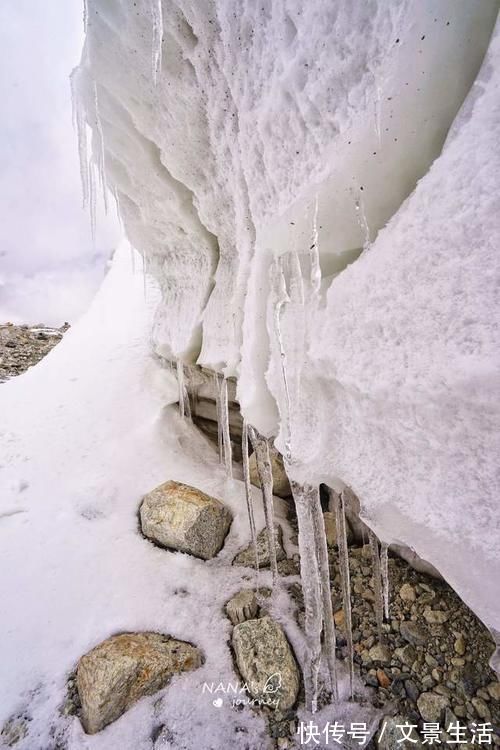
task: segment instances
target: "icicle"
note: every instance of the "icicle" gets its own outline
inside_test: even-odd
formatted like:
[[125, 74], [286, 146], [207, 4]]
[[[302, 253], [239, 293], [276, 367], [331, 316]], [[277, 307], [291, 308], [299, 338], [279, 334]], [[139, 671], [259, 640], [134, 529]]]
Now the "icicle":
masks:
[[215, 371], [214, 376], [215, 397], [218, 432], [219, 461], [222, 465], [224, 459], [223, 446], [222, 416], [221, 403], [221, 376]]
[[305, 631], [307, 654], [307, 661], [304, 668], [305, 701], [307, 710], [315, 713], [317, 709], [318, 685], [318, 679], [321, 657], [321, 637], [323, 613], [320, 578], [316, 548], [316, 537], [308, 488], [301, 485], [291, 479], [291, 485], [296, 509], [299, 532], [299, 547], [301, 566], [301, 577], [305, 610]]
[[90, 223], [92, 241], [95, 246], [96, 234], [96, 209], [97, 197], [96, 193], [95, 164], [91, 158], [89, 165], [89, 201]]
[[382, 627], [383, 623], [383, 615], [384, 607], [382, 587], [382, 580], [381, 565], [378, 540], [375, 534], [370, 529], [369, 534], [369, 540], [372, 552], [373, 580], [375, 601], [374, 605], [376, 618], [377, 628], [380, 640], [383, 638], [383, 631]]
[[224, 452], [224, 459], [226, 470], [228, 477], [232, 478], [232, 448], [229, 424], [228, 386], [226, 378], [223, 378], [220, 385], [220, 391], [221, 395], [220, 402], [222, 422], [222, 429]]
[[88, 23], [88, 0], [84, 0], [83, 3], [83, 25], [85, 35], [87, 33]]
[[156, 86], [159, 74], [161, 70], [162, 58], [163, 26], [162, 0], [152, 0], [152, 17], [153, 21], [152, 26], [152, 69], [153, 81]]
[[336, 641], [330, 583], [328, 552], [324, 519], [321, 505], [319, 487], [311, 487], [308, 492], [309, 500], [314, 527], [315, 537], [315, 547], [317, 556], [322, 602], [322, 607], [324, 638], [324, 642], [327, 659], [331, 688], [334, 699], [338, 699], [338, 692], [336, 662]]
[[280, 357], [283, 385], [285, 394], [286, 408], [286, 434], [284, 442], [285, 449], [284, 458], [289, 464], [292, 460], [291, 445], [291, 402], [286, 367], [286, 357], [281, 328], [281, 313], [283, 305], [290, 302], [286, 287], [286, 283], [283, 268], [283, 257], [276, 259], [273, 265], [273, 279], [275, 288], [276, 300], [274, 308], [274, 320], [275, 332], [280, 352]]
[[75, 68], [70, 75], [70, 79], [73, 119], [73, 123], [77, 133], [80, 173], [83, 203], [84, 208], [90, 203], [90, 182], [88, 152], [87, 133], [87, 127], [85, 115], [81, 103], [81, 94], [78, 89], [79, 79], [81, 72], [79, 68]]
[[276, 580], [278, 575], [276, 555], [276, 545], [274, 523], [273, 486], [272, 468], [269, 453], [269, 444], [266, 438], [259, 433], [253, 426], [249, 425], [248, 432], [256, 457], [256, 464], [262, 492], [266, 525], [271, 570], [272, 572], [273, 584]]
[[383, 590], [384, 612], [385, 618], [387, 622], [389, 618], [389, 594], [390, 590], [388, 568], [388, 545], [385, 543], [381, 543], [381, 564], [382, 586]]
[[191, 412], [188, 393], [185, 381], [185, 375], [183, 363], [178, 358], [177, 363], [177, 375], [179, 399], [179, 411], [181, 418], [191, 419]]
[[366, 251], [370, 249], [371, 245], [369, 228], [365, 212], [363, 202], [361, 198], [360, 198], [355, 201], [355, 207], [357, 214], [358, 219], [358, 223], [363, 233], [363, 250]]
[[103, 197], [105, 213], [106, 215], [108, 210], [107, 191], [107, 185], [105, 171], [105, 157], [104, 140], [101, 120], [98, 100], [97, 87], [94, 80], [93, 87], [94, 111], [95, 117], [98, 146], [97, 150], [96, 163], [99, 175], [99, 180]]
[[321, 272], [319, 260], [319, 239], [317, 222], [318, 220], [318, 196], [316, 195], [313, 217], [313, 229], [311, 245], [309, 251], [311, 268], [310, 269], [310, 278], [313, 295], [317, 297], [319, 295], [321, 284]]
[[246, 499], [250, 530], [252, 543], [254, 548], [256, 573], [256, 585], [258, 585], [258, 572], [259, 568], [258, 551], [257, 538], [253, 507], [253, 501], [250, 477], [249, 458], [248, 425], [245, 419], [243, 419], [242, 446], [242, 451], [243, 469]]
[[345, 628], [348, 654], [349, 668], [350, 695], [352, 698], [353, 692], [354, 657], [352, 632], [352, 615], [351, 600], [350, 577], [345, 509], [345, 502], [343, 494], [339, 495], [330, 489], [330, 497], [333, 502], [336, 518], [337, 540], [339, 563], [339, 568], [341, 580]]

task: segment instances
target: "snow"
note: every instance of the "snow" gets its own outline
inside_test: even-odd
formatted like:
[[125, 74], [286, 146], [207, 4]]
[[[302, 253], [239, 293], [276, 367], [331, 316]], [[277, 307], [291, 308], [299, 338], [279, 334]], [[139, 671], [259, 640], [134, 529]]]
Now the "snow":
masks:
[[163, 7], [161, 65], [155, 82], [151, 73], [151, 39], [157, 13], [149, 0], [138, 1], [131, 15], [124, 0], [111, 4], [89, 0], [89, 23], [81, 69], [87, 113], [93, 113], [92, 91], [97, 87], [108, 180], [115, 185], [127, 235], [144, 256], [162, 294], [155, 332], [158, 352], [238, 376], [238, 395], [246, 421], [267, 436], [273, 435], [302, 483], [352, 487], [360, 499], [363, 517], [384, 543], [404, 543], [433, 564], [489, 626], [500, 630], [500, 602], [494, 591], [500, 566], [498, 546], [498, 380], [495, 376], [498, 348], [498, 263], [499, 219], [498, 86], [499, 34], [496, 30], [483, 65], [499, 7], [495, 0], [475, 4], [408, 0], [404, 3], [282, 0], [268, 5], [244, 1], [238, 10], [223, 0], [203, 5], [181, 0]]

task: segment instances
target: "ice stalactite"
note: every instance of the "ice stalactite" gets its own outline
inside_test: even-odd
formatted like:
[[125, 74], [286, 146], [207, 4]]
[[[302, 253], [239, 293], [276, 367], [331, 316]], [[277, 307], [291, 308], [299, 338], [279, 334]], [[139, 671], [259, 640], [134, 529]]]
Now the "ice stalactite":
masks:
[[107, 215], [107, 210], [108, 206], [107, 201], [107, 186], [105, 164], [105, 152], [103, 132], [99, 107], [97, 87], [95, 81], [93, 84], [93, 97], [95, 117], [96, 127], [94, 131], [94, 137], [97, 137], [98, 142], [97, 149], [93, 150], [96, 153], [95, 162], [98, 172], [100, 185], [103, 198], [105, 212]]
[[315, 296], [319, 295], [321, 284], [321, 270], [319, 260], [319, 245], [318, 222], [318, 196], [316, 196], [313, 215], [313, 227], [310, 250], [309, 251], [311, 268], [310, 269], [310, 278], [312, 291]]
[[79, 81], [81, 74], [80, 68], [75, 68], [72, 72], [70, 78], [73, 119], [73, 124], [77, 134], [81, 184], [82, 190], [83, 207], [85, 208], [89, 202], [89, 193], [90, 189], [87, 129], [87, 124], [85, 112], [79, 87]]
[[159, 74], [161, 69], [162, 59], [163, 29], [163, 19], [162, 0], [151, 0], [152, 4], [151, 8], [152, 16], [152, 75], [154, 84], [157, 84]]
[[352, 698], [353, 692], [354, 656], [352, 632], [352, 616], [351, 599], [350, 576], [347, 537], [347, 530], [345, 510], [345, 500], [342, 492], [340, 495], [330, 490], [330, 497], [332, 500], [336, 518], [337, 540], [338, 551], [343, 603], [345, 630], [348, 654], [349, 668], [350, 695]]
[[257, 469], [262, 492], [269, 552], [273, 583], [277, 580], [278, 573], [276, 555], [276, 545], [274, 523], [273, 488], [273, 481], [268, 440], [257, 431], [253, 426], [248, 425], [248, 435], [252, 444], [255, 453]]
[[371, 529], [369, 532], [369, 541], [372, 553], [373, 579], [374, 592], [375, 600], [374, 604], [377, 627], [379, 638], [383, 638], [383, 627], [384, 604], [382, 584], [382, 573], [378, 539]]
[[316, 553], [317, 555], [322, 605], [324, 644], [328, 667], [331, 688], [334, 699], [338, 699], [338, 691], [336, 661], [336, 640], [330, 583], [328, 551], [324, 519], [321, 505], [319, 487], [311, 487], [308, 493], [314, 528]]
[[224, 461], [224, 446], [222, 424], [221, 394], [221, 375], [215, 371], [214, 376], [215, 399], [216, 405], [216, 409], [218, 433], [218, 439], [219, 461], [222, 465]]
[[226, 378], [220, 378], [220, 406], [222, 426], [223, 449], [225, 466], [228, 477], [232, 478], [232, 448], [230, 432], [229, 419], [228, 383]]
[[357, 220], [363, 234], [363, 250], [365, 251], [369, 250], [371, 246], [369, 226], [367, 220], [363, 201], [361, 197], [355, 200], [355, 207], [357, 216]]
[[292, 459], [291, 450], [291, 402], [286, 367], [286, 356], [281, 328], [281, 315], [283, 306], [290, 301], [287, 290], [283, 264], [284, 260], [282, 255], [274, 261], [272, 268], [272, 280], [276, 299], [274, 307], [274, 328], [280, 354], [280, 362], [286, 406], [286, 417], [285, 421], [286, 433], [284, 442], [285, 446], [285, 460], [290, 463]]
[[249, 456], [249, 448], [248, 425], [244, 418], [242, 433], [242, 454], [244, 481], [248, 516], [252, 543], [254, 549], [256, 573], [256, 585], [258, 585], [258, 575], [259, 565], [258, 554], [257, 537], [253, 507], [253, 501], [250, 477]]
[[389, 607], [390, 587], [388, 569], [388, 545], [385, 543], [381, 543], [381, 566], [382, 586], [383, 592], [384, 614], [386, 621], [389, 619]]
[[181, 417], [184, 418], [191, 419], [191, 412], [188, 392], [185, 380], [184, 364], [179, 360], [177, 360], [177, 375], [179, 398], [179, 412]]

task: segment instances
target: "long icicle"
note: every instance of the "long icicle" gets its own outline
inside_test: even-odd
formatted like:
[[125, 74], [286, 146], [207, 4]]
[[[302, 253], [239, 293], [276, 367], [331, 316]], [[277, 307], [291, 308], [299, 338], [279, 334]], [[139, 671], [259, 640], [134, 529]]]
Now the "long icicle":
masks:
[[226, 378], [223, 378], [220, 385], [221, 389], [221, 405], [222, 427], [224, 451], [224, 459], [226, 470], [228, 477], [232, 478], [232, 448], [229, 424], [228, 382]]
[[258, 552], [257, 537], [253, 507], [253, 501], [250, 477], [249, 456], [249, 448], [248, 425], [245, 419], [243, 419], [242, 444], [242, 451], [243, 469], [247, 509], [251, 536], [255, 557], [256, 579], [256, 586], [258, 586], [258, 579], [259, 565]]
[[191, 419], [191, 413], [188, 393], [185, 381], [185, 377], [184, 366], [181, 360], [177, 359], [177, 364], [178, 395], [179, 401], [179, 412], [181, 417], [184, 418]]
[[349, 667], [350, 697], [353, 695], [354, 653], [353, 649], [352, 628], [352, 614], [351, 599], [350, 576], [347, 537], [347, 529], [345, 511], [345, 502], [343, 492], [339, 495], [330, 489], [330, 496], [333, 501], [336, 519], [337, 541], [343, 601], [344, 616]]
[[304, 667], [304, 678], [306, 710], [315, 713], [317, 709], [318, 691], [318, 680], [321, 658], [321, 640], [323, 608], [318, 560], [315, 547], [315, 527], [311, 510], [311, 504], [306, 487], [291, 479], [291, 485], [297, 516], [299, 533], [298, 537], [301, 566], [301, 579], [304, 598], [305, 616], [305, 632], [307, 655], [306, 663]]
[[219, 373], [215, 372], [214, 375], [215, 399], [216, 405], [216, 411], [218, 431], [218, 441], [219, 459], [219, 463], [222, 464], [224, 460], [224, 454], [222, 424], [221, 395], [221, 377]]
[[327, 659], [331, 688], [334, 699], [338, 699], [338, 691], [336, 657], [336, 640], [331, 593], [328, 552], [323, 512], [321, 506], [319, 487], [308, 487], [308, 494], [315, 534], [315, 546], [318, 562], [322, 602], [323, 618], [324, 643]]
[[272, 470], [269, 452], [269, 445], [268, 440], [257, 431], [253, 426], [249, 425], [248, 432], [256, 457], [257, 470], [262, 490], [270, 563], [272, 574], [273, 584], [276, 582], [278, 575], [276, 555], [276, 545], [274, 523], [273, 484]]
[[378, 634], [381, 641], [383, 637], [383, 616], [384, 606], [383, 601], [381, 565], [378, 540], [376, 536], [372, 530], [369, 530], [369, 540], [372, 553], [373, 578], [375, 602], [374, 605]]
[[389, 618], [389, 606], [390, 588], [388, 568], [388, 545], [385, 543], [381, 543], [381, 565], [382, 585], [383, 591], [384, 613], [387, 622]]

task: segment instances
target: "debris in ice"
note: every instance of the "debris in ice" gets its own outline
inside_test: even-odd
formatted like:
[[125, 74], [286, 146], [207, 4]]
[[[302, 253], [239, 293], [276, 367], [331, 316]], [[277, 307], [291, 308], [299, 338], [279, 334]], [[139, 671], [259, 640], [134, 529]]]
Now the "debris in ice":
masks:
[[384, 613], [386, 621], [389, 619], [389, 598], [390, 590], [389, 586], [388, 563], [388, 545], [385, 543], [381, 543], [381, 565], [382, 585], [383, 591]]
[[268, 440], [257, 431], [253, 426], [248, 425], [248, 433], [255, 453], [257, 470], [262, 491], [269, 552], [270, 564], [274, 584], [278, 575], [276, 555], [276, 546], [274, 522], [273, 487], [272, 469], [269, 452], [269, 445]]
[[259, 559], [258, 554], [257, 538], [254, 515], [253, 508], [253, 501], [251, 483], [250, 479], [248, 429], [248, 425], [245, 419], [243, 419], [242, 442], [242, 452], [243, 470], [245, 490], [248, 516], [252, 543], [255, 555], [256, 581], [258, 582]]
[[377, 628], [380, 640], [383, 636], [383, 628], [382, 630], [383, 621], [384, 603], [382, 585], [382, 574], [380, 557], [378, 540], [374, 532], [370, 530], [368, 534], [370, 546], [372, 551], [373, 579], [375, 601], [374, 605], [376, 618]]
[[345, 511], [345, 500], [342, 492], [340, 495], [330, 490], [330, 496], [333, 502], [333, 506], [335, 510], [337, 535], [337, 541], [339, 560], [339, 567], [341, 580], [345, 627], [345, 631], [347, 644], [349, 667], [349, 673], [350, 695], [352, 698], [353, 692], [354, 658], [352, 631], [352, 615], [350, 585], [350, 576], [347, 537], [347, 531]]

